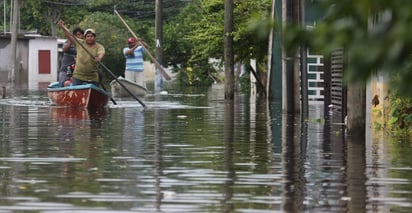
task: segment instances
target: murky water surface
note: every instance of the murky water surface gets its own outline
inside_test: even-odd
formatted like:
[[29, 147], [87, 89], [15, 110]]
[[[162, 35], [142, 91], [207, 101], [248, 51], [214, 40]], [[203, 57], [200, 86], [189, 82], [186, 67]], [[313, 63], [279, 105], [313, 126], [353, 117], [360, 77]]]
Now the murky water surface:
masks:
[[141, 105], [134, 99], [119, 99], [106, 110], [69, 109], [50, 105], [44, 92], [17, 95], [0, 100], [0, 212], [246, 212], [412, 212], [412, 150], [409, 142], [395, 140], [368, 132], [368, 140], [345, 138], [341, 125], [323, 121], [322, 105], [311, 103], [308, 121], [301, 123], [299, 119], [281, 114], [279, 105], [250, 101], [248, 97], [238, 96], [232, 105], [223, 100], [223, 88], [218, 86], [206, 90], [190, 91], [171, 91], [166, 95], [151, 95], [143, 99], [148, 108], [144, 111]]

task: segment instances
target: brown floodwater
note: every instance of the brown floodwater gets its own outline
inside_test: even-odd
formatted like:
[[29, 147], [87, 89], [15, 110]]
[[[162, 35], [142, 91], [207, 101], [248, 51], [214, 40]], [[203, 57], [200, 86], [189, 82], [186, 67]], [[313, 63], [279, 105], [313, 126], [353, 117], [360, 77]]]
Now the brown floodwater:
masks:
[[297, 116], [282, 114], [279, 103], [268, 103], [239, 94], [233, 102], [225, 102], [223, 85], [215, 85], [209, 89], [190, 88], [170, 90], [166, 93], [146, 96], [143, 100], [148, 107], [145, 111], [136, 100], [128, 98], [116, 100], [117, 105], [110, 103], [108, 108], [99, 110], [74, 109], [51, 106], [44, 91], [9, 94], [5, 99], [0, 99], [0, 212], [243, 212], [247, 213], [278, 212], [412, 212], [412, 149], [409, 141], [396, 139], [368, 128], [365, 139], [345, 137], [344, 128], [332, 114], [330, 120], [323, 120], [322, 103], [309, 103], [309, 118], [303, 121]]

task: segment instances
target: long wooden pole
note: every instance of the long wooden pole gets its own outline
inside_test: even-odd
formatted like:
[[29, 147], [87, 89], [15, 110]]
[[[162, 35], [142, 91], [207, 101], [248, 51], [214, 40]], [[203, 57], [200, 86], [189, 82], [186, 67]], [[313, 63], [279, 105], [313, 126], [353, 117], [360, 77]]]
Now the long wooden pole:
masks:
[[[99, 81], [100, 85], [104, 91], [107, 91], [104, 85], [101, 81], [101, 79], [99, 76]], [[114, 97], [110, 97], [110, 99], [114, 105], [117, 105], [117, 102], [112, 98]]]
[[10, 60], [11, 66], [11, 72], [9, 76], [9, 82], [13, 85], [13, 87], [16, 82], [16, 75], [18, 67], [18, 63], [16, 58], [17, 54], [17, 47], [18, 29], [19, 20], [18, 22], [19, 16], [19, 0], [14, 0], [13, 11], [12, 20], [11, 41], [11, 56]]
[[[142, 43], [140, 40], [139, 42], [147, 54], [159, 69], [163, 77], [167, 80], [171, 80], [171, 78], [159, 63], [151, 54], [147, 49]], [[115, 13], [126, 27], [132, 35], [133, 37], [137, 39], [138, 38], [137, 36], [120, 15], [117, 11], [118, 10], [114, 10]]]

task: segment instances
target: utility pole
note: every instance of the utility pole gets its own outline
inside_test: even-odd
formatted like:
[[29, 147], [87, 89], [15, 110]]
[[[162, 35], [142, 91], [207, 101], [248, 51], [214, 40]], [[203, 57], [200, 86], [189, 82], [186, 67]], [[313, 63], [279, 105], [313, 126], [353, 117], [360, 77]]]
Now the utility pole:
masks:
[[18, 67], [16, 58], [17, 52], [17, 48], [18, 26], [19, 20], [18, 22], [19, 12], [19, 0], [14, 0], [13, 13], [13, 18], [11, 34], [11, 53], [10, 62], [11, 68], [10, 72], [9, 79], [8, 79], [12, 86], [14, 86], [15, 80], [15, 75], [17, 66]]
[[[155, 37], [156, 41], [155, 42], [155, 57], [161, 66], [162, 64], [163, 53], [162, 48], [163, 36], [163, 32], [162, 27], [163, 29], [162, 21], [163, 23], [162, 16], [162, 1], [164, 0], [156, 0], [155, 5]], [[162, 69], [160, 67], [156, 66], [155, 79], [155, 92], [160, 92], [163, 88], [163, 81], [160, 69]]]
[[[308, 80], [307, 59], [307, 48], [305, 45], [301, 45], [300, 48], [300, 69], [301, 73], [300, 74], [301, 78], [300, 83], [301, 81], [300, 89], [301, 87], [301, 110], [302, 120], [304, 120], [308, 118], [308, 107], [309, 109], [308, 102], [309, 102], [308, 97]], [[306, 3], [305, 5], [305, 0], [300, 0], [299, 7], [299, 12], [300, 20], [299, 18], [300, 25], [304, 30], [306, 27], [305, 9]]]
[[[282, 69], [283, 74], [282, 75], [282, 107], [284, 112], [297, 114], [301, 112], [301, 108], [300, 87], [301, 87], [299, 78], [300, 74], [299, 64], [299, 60], [297, 60], [297, 55], [292, 51], [283, 48], [282, 51], [283, 62], [282, 63], [283, 68]], [[285, 25], [290, 24], [299, 24], [300, 17], [299, 10], [299, 0], [282, 0], [283, 6], [283, 13], [282, 11], [283, 22]]]
[[224, 27], [224, 56], [225, 78], [225, 99], [228, 100], [233, 100], [234, 98], [234, 65], [233, 42], [233, 0], [225, 0], [225, 4]]
[[[291, 55], [288, 49], [282, 48], [282, 59], [283, 57], [282, 66], [282, 105], [283, 111], [287, 113], [295, 113], [295, 103], [294, 70], [295, 66], [294, 55]], [[293, 18], [293, 0], [282, 0], [282, 22], [286, 25], [292, 22]]]
[[7, 23], [6, 14], [6, 0], [3, 0], [3, 22], [4, 26], [3, 28], [3, 32], [5, 35], [7, 30], [6, 27], [7, 29], [6, 21]]

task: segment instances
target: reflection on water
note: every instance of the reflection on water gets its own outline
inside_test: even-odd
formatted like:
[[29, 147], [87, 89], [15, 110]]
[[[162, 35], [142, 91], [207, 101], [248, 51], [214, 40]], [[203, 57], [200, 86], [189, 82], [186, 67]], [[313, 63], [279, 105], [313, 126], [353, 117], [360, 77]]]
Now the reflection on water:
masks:
[[405, 142], [400, 142], [382, 135], [361, 139], [344, 137], [344, 129], [336, 117], [340, 115], [331, 115], [330, 119], [323, 120], [322, 105], [314, 103], [310, 105], [309, 118], [302, 122], [300, 116], [282, 115], [279, 103], [269, 104], [240, 95], [232, 102], [223, 100], [223, 88], [216, 85], [209, 90], [183, 91], [171, 91], [166, 95], [154, 95], [144, 98], [149, 109], [142, 111], [141, 105], [132, 99], [116, 100], [117, 104], [104, 109], [85, 110], [51, 106], [42, 94], [31, 94], [0, 100], [0, 212], [224, 212], [407, 212], [411, 211], [412, 183], [411, 146]]

